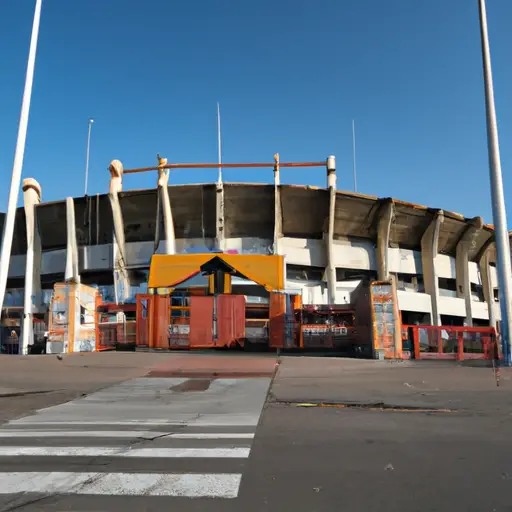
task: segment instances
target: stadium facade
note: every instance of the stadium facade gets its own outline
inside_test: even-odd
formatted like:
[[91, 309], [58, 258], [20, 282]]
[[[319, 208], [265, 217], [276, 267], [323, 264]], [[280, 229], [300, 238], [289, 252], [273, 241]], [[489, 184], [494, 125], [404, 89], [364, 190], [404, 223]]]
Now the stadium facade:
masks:
[[[23, 183], [24, 207], [17, 209], [15, 229], [4, 310], [31, 309], [35, 315], [46, 312], [55, 283], [79, 279], [82, 283], [99, 286], [107, 302], [128, 302], [146, 290], [149, 265], [153, 253], [181, 254], [203, 252], [224, 252], [242, 254], [276, 254], [284, 256], [286, 265], [286, 289], [301, 292], [303, 304], [349, 304], [353, 291], [363, 279], [378, 280], [395, 279], [402, 322], [410, 324], [494, 326], [500, 318], [498, 298], [493, 226], [485, 225], [480, 217], [468, 219], [457, 213], [418, 205], [399, 200], [336, 190], [335, 157], [329, 157], [325, 163], [327, 188], [279, 184], [280, 163], [276, 154], [273, 184], [215, 183], [188, 185], [169, 185], [169, 172], [161, 159], [156, 189], [123, 190], [123, 179], [127, 181], [121, 162], [113, 161], [110, 167], [111, 181], [109, 193], [44, 203], [38, 182], [29, 178]], [[239, 282], [241, 292], [251, 296], [250, 283]]]

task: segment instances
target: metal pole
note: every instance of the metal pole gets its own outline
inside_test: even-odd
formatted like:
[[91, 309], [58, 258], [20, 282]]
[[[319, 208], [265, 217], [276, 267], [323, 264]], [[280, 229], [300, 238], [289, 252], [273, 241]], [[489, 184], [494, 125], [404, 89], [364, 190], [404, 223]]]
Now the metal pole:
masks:
[[[168, 164], [161, 166], [156, 166], [133, 169], [127, 169], [123, 171], [123, 175], [153, 171], [158, 171], [162, 169], [193, 169], [226, 168], [274, 168], [275, 163], [262, 162], [258, 163], [180, 163]], [[325, 167], [325, 161], [321, 162], [281, 162], [280, 167], [292, 168], [293, 167]]]
[[512, 323], [511, 282], [512, 277], [510, 253], [510, 245], [507, 227], [507, 221], [504, 196], [498, 135], [494, 96], [493, 83], [485, 0], [479, 0], [480, 25], [485, 91], [488, 147], [493, 218], [497, 251], [497, 264], [501, 317], [501, 332], [504, 361], [506, 365], [511, 365], [511, 353], [510, 336], [512, 332]]
[[353, 173], [354, 187], [354, 191], [357, 192], [357, 180], [356, 159], [356, 143], [355, 124], [355, 120], [353, 120], [352, 123], [353, 146]]
[[221, 168], [222, 160], [222, 156], [221, 135], [221, 131], [220, 110], [220, 106], [218, 102], [217, 103], [217, 121], [218, 143], [218, 161], [219, 165], [218, 178], [218, 184], [222, 183], [222, 166]]
[[93, 119], [89, 119], [88, 124], [88, 131], [87, 142], [86, 157], [85, 178], [85, 184], [84, 195], [87, 195], [88, 181], [89, 162], [90, 150], [90, 145], [91, 133], [92, 125], [95, 121]]
[[15, 152], [7, 210], [2, 238], [2, 245], [0, 255], [0, 308], [3, 307], [8, 275], [15, 223], [15, 219], [19, 193], [22, 171], [28, 123], [33, 81], [42, 3], [42, 0], [36, 0], [31, 39], [27, 67], [26, 77]]

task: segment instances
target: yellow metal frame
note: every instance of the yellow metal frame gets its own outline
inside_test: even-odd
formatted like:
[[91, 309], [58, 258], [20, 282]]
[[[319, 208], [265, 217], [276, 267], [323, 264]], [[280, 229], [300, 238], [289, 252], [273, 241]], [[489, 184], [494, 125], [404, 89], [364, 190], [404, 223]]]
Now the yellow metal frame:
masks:
[[[154, 255], [151, 260], [148, 284], [148, 288], [172, 288], [196, 275], [200, 270], [201, 266], [217, 256], [247, 278], [263, 286], [269, 291], [283, 290], [285, 286], [284, 263], [283, 256], [273, 255], [250, 255], [206, 253], [204, 254], [176, 255]], [[230, 283], [225, 279], [224, 287], [230, 289]], [[208, 285], [211, 286], [211, 280]]]

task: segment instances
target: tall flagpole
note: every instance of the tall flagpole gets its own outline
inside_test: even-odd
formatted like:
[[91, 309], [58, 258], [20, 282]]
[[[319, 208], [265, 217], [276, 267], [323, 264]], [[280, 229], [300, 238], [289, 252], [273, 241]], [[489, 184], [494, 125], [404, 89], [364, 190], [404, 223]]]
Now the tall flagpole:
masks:
[[352, 128], [353, 150], [353, 175], [354, 187], [354, 191], [357, 192], [357, 179], [356, 158], [356, 143], [355, 124], [355, 120], [352, 120]]
[[[218, 163], [221, 164], [222, 162], [222, 156], [221, 135], [221, 131], [220, 110], [220, 106], [218, 101], [217, 103], [217, 124], [218, 146]], [[223, 167], [219, 166], [218, 177], [218, 184], [222, 183], [222, 168]]]
[[87, 195], [88, 183], [89, 165], [90, 149], [91, 131], [93, 122], [94, 124], [94, 119], [90, 118], [88, 122], [88, 133], [87, 137], [86, 156], [85, 174], [85, 178], [84, 195]]
[[13, 165], [7, 211], [2, 238], [2, 245], [0, 255], [0, 308], [3, 307], [6, 289], [15, 223], [15, 219], [20, 187], [26, 140], [31, 99], [40, 21], [42, 4], [42, 0], [36, 0], [29, 54], [27, 64], [27, 69], [19, 123], [17, 140]]
[[512, 306], [511, 299], [511, 281], [512, 277], [510, 245], [507, 224], [498, 136], [494, 96], [493, 82], [485, 0], [479, 0], [479, 9], [485, 95], [488, 149], [493, 219], [497, 252], [497, 265], [501, 318], [502, 349], [506, 365], [511, 365]]

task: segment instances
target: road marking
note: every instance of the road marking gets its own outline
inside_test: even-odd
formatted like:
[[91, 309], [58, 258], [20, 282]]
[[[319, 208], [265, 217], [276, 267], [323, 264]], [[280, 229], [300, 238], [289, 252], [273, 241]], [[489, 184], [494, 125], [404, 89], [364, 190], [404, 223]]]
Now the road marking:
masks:
[[171, 437], [173, 433], [157, 431], [68, 431], [54, 430], [50, 431], [26, 430], [0, 430], [0, 438], [33, 438], [56, 437], [77, 437], [128, 438], [145, 438], [152, 439], [156, 437], [168, 436]]
[[36, 421], [37, 416], [32, 416], [17, 420], [10, 421], [7, 425], [15, 426], [13, 425], [48, 426], [71, 426], [75, 425], [90, 426], [97, 426], [101, 425], [108, 426], [114, 425], [119, 426], [162, 427], [163, 428], [170, 426], [219, 427], [229, 427], [233, 428], [242, 427], [254, 427], [258, 426], [259, 416], [245, 419], [230, 419], [228, 414], [227, 418], [209, 421], [200, 419], [196, 420], [185, 420], [181, 421], [163, 420], [140, 420], [118, 421], [101, 420], [97, 421], [70, 420], [68, 421]]
[[71, 426], [76, 425], [92, 426], [97, 425], [103, 425], [108, 426], [112, 425], [125, 426], [139, 426], [143, 427], [152, 426], [186, 426], [189, 420], [180, 420], [176, 421], [168, 420], [136, 420], [114, 421], [104, 420], [94, 421], [80, 420], [58, 421], [51, 420], [47, 421], [38, 421], [37, 415], [33, 415], [25, 418], [10, 421], [7, 425], [16, 426], [22, 425], [33, 426], [58, 426], [67, 425]]
[[38, 472], [19, 472], [17, 473], [0, 473], [0, 494], [32, 493], [55, 494], [102, 495], [118, 496], [122, 495], [137, 496], [166, 496], [198, 498], [202, 497], [221, 498], [237, 498], [242, 474], [182, 474], [106, 473]]
[[171, 438], [176, 439], [253, 439], [255, 435], [254, 433], [175, 433], [177, 434], [172, 434]]
[[144, 438], [153, 439], [159, 437], [166, 437], [172, 439], [195, 439], [199, 440], [204, 439], [250, 439], [254, 438], [254, 433], [175, 433], [156, 431], [65, 431], [55, 430], [51, 431], [29, 430], [0, 430], [0, 438], [32, 438], [55, 437], [90, 437], [113, 438]]
[[248, 458], [250, 453], [250, 448], [240, 448], [235, 448], [147, 448], [133, 449], [127, 452], [125, 456], [130, 457], [161, 458]]
[[132, 449], [125, 447], [38, 447], [16, 446], [14, 447], [0, 447], [0, 457], [30, 456], [53, 457], [103, 457], [101, 456], [152, 458], [249, 458], [250, 448], [148, 448]]

